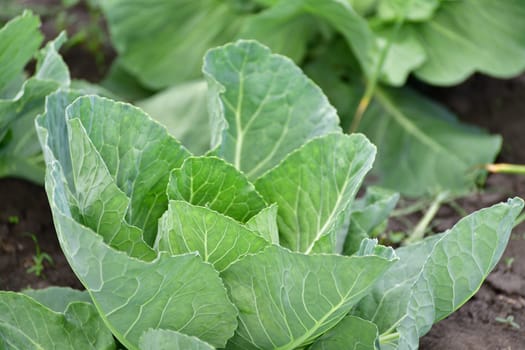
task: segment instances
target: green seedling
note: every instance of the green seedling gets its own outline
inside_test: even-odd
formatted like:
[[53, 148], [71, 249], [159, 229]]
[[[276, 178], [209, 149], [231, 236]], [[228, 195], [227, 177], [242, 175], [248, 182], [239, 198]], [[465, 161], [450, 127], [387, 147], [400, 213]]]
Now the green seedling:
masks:
[[11, 224], [18, 224], [19, 222], [20, 221], [18, 216], [14, 215], [13, 216], [9, 216], [8, 219], [8, 223]]
[[520, 325], [514, 321], [514, 316], [512, 315], [510, 315], [505, 318], [500, 317], [496, 317], [495, 320], [500, 323], [509, 325], [513, 328], [518, 329], [520, 329]]
[[30, 237], [33, 241], [35, 245], [35, 254], [33, 257], [33, 265], [26, 270], [28, 274], [32, 273], [39, 277], [41, 276], [44, 269], [44, 261], [47, 261], [51, 266], [54, 262], [50, 255], [44, 252], [42, 252], [37, 238], [34, 234], [30, 233], [25, 234]]
[[398, 244], [402, 242], [406, 237], [406, 233], [404, 232], [390, 232], [388, 236], [389, 241], [394, 244]]
[[513, 257], [506, 257], [504, 260], [505, 267], [508, 269], [511, 269], [514, 261], [516, 259]]

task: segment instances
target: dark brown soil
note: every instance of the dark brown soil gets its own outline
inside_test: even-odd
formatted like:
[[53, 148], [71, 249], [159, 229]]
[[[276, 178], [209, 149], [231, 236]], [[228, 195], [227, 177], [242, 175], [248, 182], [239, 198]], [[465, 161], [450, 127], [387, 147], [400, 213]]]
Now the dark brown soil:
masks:
[[[59, 246], [54, 228], [46, 195], [43, 188], [22, 180], [10, 179], [1, 179], [0, 184], [1, 199], [0, 204], [0, 290], [20, 290], [28, 287], [37, 288], [42, 288], [52, 285], [69, 286], [81, 289], [81, 285], [77, 280], [69, 266]], [[31, 237], [31, 233], [35, 236], [42, 253], [46, 253], [51, 256], [53, 263], [44, 262], [44, 269], [40, 277], [26, 271], [34, 264], [33, 259], [36, 253], [35, 244]], [[10, 218], [15, 221], [18, 217], [18, 223], [10, 223]]]

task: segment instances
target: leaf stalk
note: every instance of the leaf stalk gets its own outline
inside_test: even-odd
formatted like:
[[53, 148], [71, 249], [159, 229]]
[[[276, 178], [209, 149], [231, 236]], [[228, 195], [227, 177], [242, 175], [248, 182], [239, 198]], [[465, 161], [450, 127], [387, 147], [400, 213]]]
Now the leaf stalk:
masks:
[[413, 231], [405, 242], [405, 244], [409, 244], [414, 243], [419, 241], [423, 238], [427, 228], [437, 213], [439, 209], [443, 202], [447, 200], [449, 193], [447, 190], [442, 192], [438, 193], [423, 217], [421, 219], [416, 226]]

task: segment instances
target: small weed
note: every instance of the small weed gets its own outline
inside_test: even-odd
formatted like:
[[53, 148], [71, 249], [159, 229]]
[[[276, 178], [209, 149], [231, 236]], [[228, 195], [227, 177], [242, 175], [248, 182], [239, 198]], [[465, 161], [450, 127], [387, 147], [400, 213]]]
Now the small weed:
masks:
[[50, 255], [46, 253], [41, 251], [38, 240], [34, 234], [28, 233], [25, 234], [31, 237], [35, 245], [35, 254], [33, 257], [33, 265], [26, 270], [27, 273], [34, 273], [37, 277], [41, 276], [44, 269], [44, 261], [47, 261], [51, 266], [54, 262]]
[[9, 224], [18, 224], [20, 221], [19, 217], [15, 215], [11, 216], [9, 216], [7, 221], [8, 221]]
[[520, 325], [514, 321], [514, 316], [512, 315], [510, 315], [505, 318], [500, 317], [496, 317], [495, 320], [500, 323], [509, 325], [514, 328], [516, 329], [520, 329]]
[[398, 244], [402, 242], [406, 237], [407, 236], [405, 232], [390, 232], [388, 236], [389, 241], [394, 244]]
[[514, 261], [516, 259], [513, 257], [505, 257], [504, 262], [506, 269], [511, 269]]

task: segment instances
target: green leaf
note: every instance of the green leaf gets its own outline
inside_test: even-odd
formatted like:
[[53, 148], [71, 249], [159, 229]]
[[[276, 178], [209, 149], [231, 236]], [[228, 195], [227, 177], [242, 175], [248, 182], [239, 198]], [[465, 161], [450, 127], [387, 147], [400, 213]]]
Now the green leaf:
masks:
[[0, 29], [0, 92], [4, 92], [4, 88], [21, 74], [25, 66], [33, 56], [39, 47], [43, 39], [42, 35], [39, 31], [40, 22], [39, 18], [27, 10], [22, 15], [13, 19]]
[[22, 291], [22, 293], [34, 299], [39, 303], [56, 312], [63, 313], [71, 302], [79, 302], [92, 303], [91, 299], [87, 291], [82, 291], [66, 287], [49, 287], [44, 289], [27, 289]]
[[387, 50], [384, 61], [381, 67], [379, 78], [383, 83], [399, 87], [405, 85], [409, 75], [414, 70], [421, 66], [428, 58], [426, 51], [421, 46], [417, 38], [413, 35], [414, 33], [408, 30], [406, 26], [402, 26], [396, 31], [395, 27], [391, 25], [378, 25], [373, 28], [377, 40], [380, 44], [383, 50]]
[[317, 49], [317, 54], [313, 60], [304, 64], [304, 69], [305, 73], [314, 80], [329, 98], [341, 117], [341, 128], [344, 130], [349, 130], [351, 122], [351, 118], [354, 114], [364, 93], [365, 88], [362, 82], [362, 76], [358, 63], [347, 44], [343, 39], [337, 37]]
[[344, 242], [343, 254], [348, 255], [352, 255], [358, 250], [363, 239], [370, 237], [378, 227], [379, 227], [385, 222], [396, 205], [399, 198], [399, 194], [379, 187], [368, 187], [364, 197], [357, 200], [352, 204], [351, 213], [350, 224], [346, 238], [341, 240]]
[[432, 21], [425, 25], [415, 29], [418, 34], [422, 45], [431, 59], [414, 72], [417, 77], [432, 84], [447, 85], [456, 84], [463, 80], [476, 71], [501, 78], [507, 78], [517, 75], [525, 69], [525, 41], [522, 34], [525, 30], [525, 22], [521, 20], [525, 15], [525, 3], [520, 0], [497, 1], [485, 0], [467, 0], [458, 2], [444, 2]]
[[246, 174], [249, 179], [254, 179], [276, 165], [290, 152], [315, 137], [339, 130], [336, 112], [318, 87], [312, 82], [288, 58], [270, 53], [269, 49], [255, 42], [249, 41], [239, 41], [220, 48], [210, 50], [206, 56], [203, 70], [209, 82], [211, 94], [210, 102], [212, 117], [212, 145], [216, 148], [216, 154], [227, 161]]
[[195, 205], [206, 207], [233, 218], [238, 221], [245, 222], [266, 207], [266, 203], [247, 178], [230, 164], [221, 159], [214, 157], [190, 157], [183, 162], [181, 169], [175, 169], [171, 172], [167, 190], [169, 200], [183, 200]]
[[381, 279], [377, 281], [371, 292], [358, 305], [355, 315], [372, 322], [378, 327], [380, 333], [388, 333], [407, 314], [407, 306], [410, 299], [411, 290], [421, 271], [426, 261], [430, 255], [437, 241], [441, 239], [443, 235], [433, 235], [416, 244], [400, 248], [395, 251], [400, 260], [391, 267], [388, 271]]
[[403, 19], [409, 21], [427, 21], [432, 19], [432, 17], [443, 1], [439, 0], [381, 0], [378, 5], [377, 10], [377, 16], [384, 21], [393, 21], [399, 19]]
[[[418, 339], [429, 331], [433, 323], [443, 319], [459, 308], [477, 292], [484, 280], [494, 268], [500, 259], [507, 244], [516, 219], [523, 208], [523, 200], [514, 198], [505, 203], [481, 210], [474, 214], [461, 220], [449, 233], [444, 235], [442, 240], [437, 242], [413, 287], [406, 318], [402, 321], [398, 329], [401, 335], [399, 344], [401, 348], [407, 347], [417, 348]], [[471, 232], [475, 232], [474, 239]]]
[[161, 250], [167, 251], [174, 255], [198, 251], [204, 261], [211, 263], [218, 271], [222, 271], [234, 262], [246, 255], [256, 253], [265, 248], [268, 242], [236, 221], [228, 217], [207, 208], [195, 206], [182, 201], [170, 201], [166, 212], [159, 221], [159, 230], [157, 246]]
[[55, 312], [39, 303], [34, 299], [22, 294], [10, 292], [0, 292], [0, 349], [25, 349], [29, 350], [46, 349], [115, 349], [114, 339], [98, 315], [93, 305], [83, 302], [74, 302], [69, 304], [63, 313]]
[[[24, 82], [14, 97], [10, 99], [0, 99], [0, 177], [12, 176], [21, 177], [40, 184], [43, 180], [45, 165], [42, 158], [40, 146], [34, 128], [34, 119], [38, 114], [43, 112], [45, 97], [60, 87], [67, 87], [69, 83], [69, 71], [57, 51], [65, 40], [65, 34], [61, 33], [55, 40], [51, 41], [43, 48], [38, 56], [35, 75]], [[14, 31], [13, 35], [20, 34], [20, 37], [5, 38], [7, 43], [16, 48], [19, 40], [23, 40], [26, 36]], [[26, 19], [33, 18], [25, 15], [20, 19], [24, 24]], [[27, 39], [30, 46], [32, 40]], [[37, 38], [41, 35], [36, 32]], [[30, 27], [30, 23], [25, 23]]]
[[374, 11], [377, 5], [378, 0], [347, 0], [355, 11], [364, 17], [368, 14]]
[[125, 0], [110, 0], [101, 2], [102, 8], [107, 19], [112, 40], [119, 55], [120, 64], [139, 79], [145, 85], [154, 89], [158, 89], [179, 83], [200, 78], [201, 58], [209, 48], [223, 44], [235, 38], [242, 25], [242, 17], [234, 13], [228, 4], [223, 1], [209, 0], [196, 1], [192, 0], [160, 0], [133, 2]]
[[[78, 118], [91, 142], [101, 158], [106, 168], [118, 187], [130, 200], [126, 215], [126, 221], [130, 224], [144, 230], [144, 240], [150, 244], [154, 241], [157, 230], [157, 221], [167, 208], [167, 198], [165, 192], [169, 177], [170, 170], [181, 166], [184, 159], [190, 156], [189, 152], [167, 133], [165, 129], [153, 121], [142, 111], [128, 104], [115, 102], [104, 98], [93, 96], [81, 97], [67, 109], [67, 119]], [[88, 167], [87, 171], [93, 170]]]
[[37, 63], [35, 75], [35, 78], [41, 80], [49, 80], [58, 82], [62, 86], [69, 86], [71, 81], [69, 71], [67, 66], [58, 52], [61, 47], [67, 40], [67, 36], [65, 32], [61, 32], [55, 39], [47, 43], [45, 47], [37, 54]]
[[255, 183], [257, 189], [268, 203], [278, 203], [278, 224], [281, 244], [293, 250], [308, 253], [313, 252], [336, 252], [336, 238], [348, 223], [350, 206], [364, 177], [372, 165], [376, 148], [362, 135], [331, 134], [311, 141], [290, 155], [278, 166], [267, 173]]
[[131, 256], [146, 260], [153, 260], [158, 254], [143, 241], [143, 230], [128, 224], [125, 219], [126, 213], [131, 201], [118, 187], [107, 169], [103, 160], [88, 136], [86, 131], [79, 119], [75, 118], [67, 121], [73, 176], [75, 183], [74, 195], [76, 200], [72, 206], [79, 217], [77, 220], [89, 227], [102, 236], [107, 243], [116, 249], [127, 252]]
[[229, 267], [222, 275], [234, 303], [239, 309], [239, 327], [229, 343], [234, 349], [295, 349], [312, 343], [317, 337], [336, 325], [367, 292], [375, 281], [392, 264], [393, 260], [372, 255], [347, 257], [335, 255], [305, 255], [301, 253], [294, 253], [280, 247], [273, 246], [258, 254], [248, 256]]
[[373, 323], [354, 316], [346, 316], [342, 321], [333, 328], [324, 334], [317, 340], [313, 344], [308, 350], [338, 350], [342, 349], [355, 350], [376, 350], [380, 348], [377, 346], [378, 336], [378, 331], [376, 325]]
[[[74, 190], [73, 186], [74, 182], [73, 177], [73, 172], [71, 160], [71, 155], [69, 147], [69, 139], [65, 115], [65, 111], [68, 106], [81, 95], [77, 91], [59, 90], [46, 96], [45, 105], [45, 111], [41, 116], [37, 117], [35, 122], [37, 129], [42, 127], [46, 129], [46, 133], [49, 133], [48, 143], [50, 147], [42, 147], [43, 151], [52, 151], [52, 154], [46, 157], [54, 156], [60, 162], [65, 177], [70, 185], [70, 189]], [[42, 133], [37, 133], [40, 139]], [[47, 142], [41, 139], [40, 140], [41, 143]]]
[[[500, 78], [507, 78], [517, 75], [525, 69], [525, 41], [522, 34], [525, 30], [525, 23], [521, 20], [525, 15], [525, 3], [520, 0], [497, 1], [487, 0], [466, 0], [462, 1], [440, 1], [439, 7], [430, 20], [419, 23], [405, 23], [398, 37], [410, 37], [415, 39], [426, 54], [426, 59], [422, 65], [415, 70], [415, 75], [420, 79], [434, 85], [449, 85], [458, 84], [476, 71]], [[408, 51], [403, 49], [398, 52], [402, 56], [392, 57], [393, 62], [402, 62], [403, 57], [407, 57], [413, 53], [413, 48], [407, 47]], [[391, 70], [400, 69], [393, 64]]]
[[209, 120], [207, 108], [207, 85], [204, 81], [198, 80], [177, 85], [169, 88], [153, 96], [134, 103], [139, 107], [166, 127], [169, 133], [195, 154], [203, 154], [210, 149], [210, 133]]
[[195, 337], [191, 337], [179, 332], [159, 329], [150, 329], [141, 336], [139, 343], [140, 350], [215, 350], [212, 346]]
[[281, 1], [254, 16], [247, 18], [240, 32], [237, 36], [239, 38], [256, 40], [271, 48], [273, 51], [290, 58], [295, 62], [300, 63], [307, 53], [308, 43], [315, 36], [318, 23], [310, 16], [301, 11], [299, 0], [287, 1]]
[[303, 10], [309, 13], [324, 20], [333, 26], [338, 32], [342, 34], [359, 62], [366, 77], [372, 77], [378, 68], [380, 58], [381, 48], [368, 24], [366, 20], [357, 13], [352, 7], [347, 0], [327, 0], [323, 1], [313, 0], [302, 0]]
[[523, 208], [523, 200], [516, 198], [479, 211], [461, 220], [450, 230], [440, 235], [430, 237], [418, 244], [401, 248], [396, 251], [401, 260], [389, 269], [382, 279], [377, 282], [369, 296], [365, 297], [359, 305], [359, 312], [355, 314], [378, 324], [379, 332], [389, 334], [396, 328], [400, 335], [399, 348], [416, 350], [419, 337], [423, 336], [434, 323], [444, 318], [462, 306], [479, 288], [484, 280], [500, 259], [508, 240], [516, 218]]
[[379, 149], [377, 161], [374, 170], [382, 186], [398, 191], [407, 196], [418, 196], [437, 193], [443, 190], [449, 190], [456, 193], [463, 193], [473, 188], [478, 172], [476, 168], [483, 164], [492, 162], [500, 149], [501, 137], [487, 134], [480, 129], [462, 124], [451, 113], [441, 106], [408, 89], [396, 90], [378, 88], [373, 102], [363, 117], [360, 128]]
[[278, 206], [275, 204], [273, 204], [268, 207], [263, 209], [257, 214], [250, 219], [246, 224], [247, 228], [254, 231], [258, 233], [269, 242], [276, 245], [279, 245], [279, 233], [277, 224], [277, 220]]

